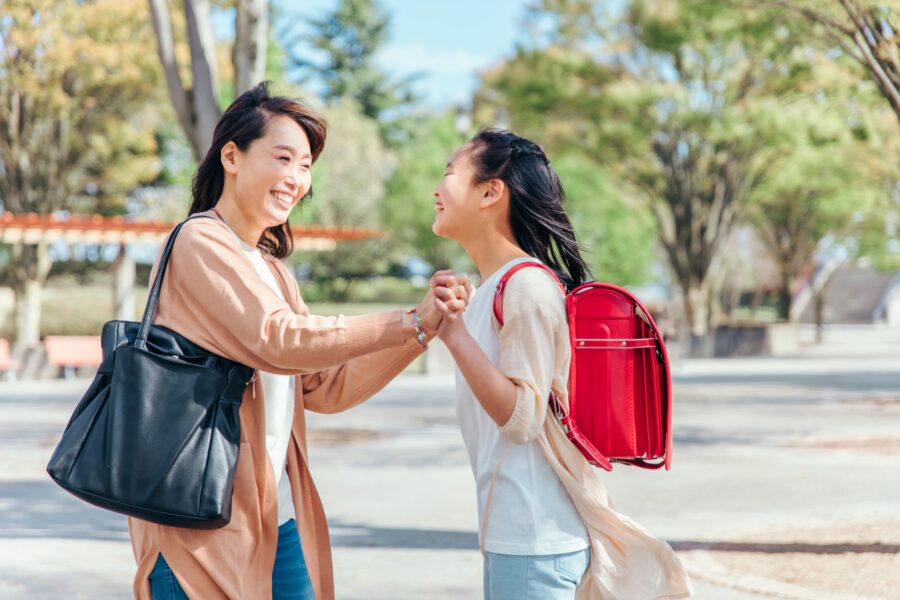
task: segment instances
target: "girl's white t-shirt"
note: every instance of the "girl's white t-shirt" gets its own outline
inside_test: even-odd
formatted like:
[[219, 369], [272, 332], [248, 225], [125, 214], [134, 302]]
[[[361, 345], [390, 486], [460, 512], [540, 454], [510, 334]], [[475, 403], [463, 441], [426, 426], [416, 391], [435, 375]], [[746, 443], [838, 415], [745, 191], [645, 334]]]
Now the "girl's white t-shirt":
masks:
[[[587, 532], [566, 490], [549, 465], [537, 441], [515, 445], [499, 431], [499, 427], [483, 409], [458, 368], [456, 374], [457, 417], [476, 481], [479, 527], [481, 532], [485, 505], [491, 480], [501, 457], [503, 462], [495, 483], [484, 545], [487, 552], [515, 555], [547, 555], [578, 551], [589, 547]], [[521, 262], [536, 262], [531, 257], [512, 260], [481, 284], [463, 315], [466, 328], [493, 365], [499, 364], [500, 352], [499, 335], [493, 315], [493, 296], [497, 283], [508, 269]], [[552, 345], [556, 342], [549, 338], [546, 343]]]
[[[265, 422], [266, 446], [273, 469], [277, 486], [278, 521], [280, 525], [296, 517], [293, 505], [291, 486], [286, 472], [286, 455], [291, 433], [294, 411], [294, 377], [258, 371], [263, 388], [265, 404]], [[271, 269], [258, 248], [252, 248], [239, 239], [242, 249], [262, 279], [281, 299], [285, 300], [283, 293]]]

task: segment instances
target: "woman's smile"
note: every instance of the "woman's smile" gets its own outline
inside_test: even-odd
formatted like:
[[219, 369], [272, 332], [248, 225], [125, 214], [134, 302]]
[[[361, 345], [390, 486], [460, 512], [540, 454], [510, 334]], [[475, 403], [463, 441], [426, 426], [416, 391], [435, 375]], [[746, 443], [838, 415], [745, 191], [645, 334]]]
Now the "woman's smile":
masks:
[[281, 208], [289, 210], [293, 207], [295, 196], [289, 192], [277, 191], [272, 190], [270, 194], [279, 204]]

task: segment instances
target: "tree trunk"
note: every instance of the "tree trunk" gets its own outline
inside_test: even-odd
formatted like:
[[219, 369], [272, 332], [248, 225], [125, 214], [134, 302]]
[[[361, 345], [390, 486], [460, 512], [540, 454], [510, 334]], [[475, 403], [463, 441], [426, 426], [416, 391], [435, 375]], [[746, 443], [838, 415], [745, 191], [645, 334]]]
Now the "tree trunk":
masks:
[[192, 87], [188, 89], [183, 84], [176, 55], [171, 15], [166, 0], [149, 0], [154, 29], [156, 34], [158, 54], [165, 75], [170, 98], [180, 123], [197, 159], [201, 161], [211, 144], [214, 127], [221, 115], [218, 103], [214, 45], [209, 18], [209, 0], [184, 0], [184, 6], [190, 51], [190, 69], [192, 76]]
[[778, 316], [781, 321], [791, 321], [791, 316], [792, 300], [791, 285], [792, 277], [782, 269], [779, 292], [778, 311]]
[[43, 283], [35, 280], [28, 280], [13, 288], [16, 312], [16, 345], [21, 348], [31, 348], [37, 346], [40, 342], [40, 330]]
[[712, 357], [712, 342], [709, 332], [709, 320], [708, 293], [702, 286], [688, 285], [681, 286], [684, 300], [684, 312], [688, 327], [688, 356], [693, 357]]
[[251, 88], [264, 78], [268, 29], [268, 0], [238, 0], [237, 5], [236, 33], [232, 56], [232, 60], [235, 71], [235, 97]]
[[14, 296], [16, 320], [16, 344], [18, 348], [30, 348], [40, 344], [40, 331], [42, 296], [43, 288], [50, 270], [51, 264], [47, 250], [47, 244], [43, 242], [38, 244], [19, 244], [13, 245], [10, 263], [10, 271]]
[[823, 342], [824, 336], [824, 311], [825, 291], [824, 288], [816, 290], [814, 297], [814, 311], [815, 333], [815, 343], [820, 344]]

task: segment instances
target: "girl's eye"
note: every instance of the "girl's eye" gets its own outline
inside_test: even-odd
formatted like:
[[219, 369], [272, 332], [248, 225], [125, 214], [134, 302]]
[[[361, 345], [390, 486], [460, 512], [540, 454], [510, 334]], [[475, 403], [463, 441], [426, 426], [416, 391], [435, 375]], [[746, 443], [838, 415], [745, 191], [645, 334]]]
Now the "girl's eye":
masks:
[[304, 170], [309, 170], [311, 166], [310, 164], [301, 164], [300, 167]]
[[282, 160], [288, 162], [290, 161], [290, 157], [286, 156], [283, 156], [279, 157], [279, 160]]

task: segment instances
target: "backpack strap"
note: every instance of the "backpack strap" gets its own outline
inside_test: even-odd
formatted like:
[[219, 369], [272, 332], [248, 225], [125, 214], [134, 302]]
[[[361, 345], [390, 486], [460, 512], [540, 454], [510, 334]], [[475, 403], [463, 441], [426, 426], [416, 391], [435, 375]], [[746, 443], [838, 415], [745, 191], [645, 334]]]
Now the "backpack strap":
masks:
[[566, 295], [566, 289], [559, 279], [555, 272], [544, 264], [537, 262], [524, 262], [516, 265], [507, 270], [499, 282], [495, 291], [493, 306], [494, 315], [500, 327], [504, 325], [503, 312], [503, 299], [506, 287], [511, 277], [516, 273], [524, 268], [533, 267], [540, 268], [549, 273], [560, 288], [564, 296]]
[[[611, 462], [582, 433], [567, 410], [551, 391], [549, 402], [549, 408], [559, 423], [568, 438], [589, 462], [608, 471], [612, 470]], [[506, 272], [499, 282], [495, 291], [493, 306], [494, 315], [501, 329], [504, 323], [503, 312], [503, 300], [506, 287], [511, 277], [520, 270], [530, 267], [542, 268], [553, 277], [565, 297], [567, 297], [567, 292], [565, 287], [560, 281], [555, 272], [544, 264], [537, 262], [523, 262], [512, 267]]]

